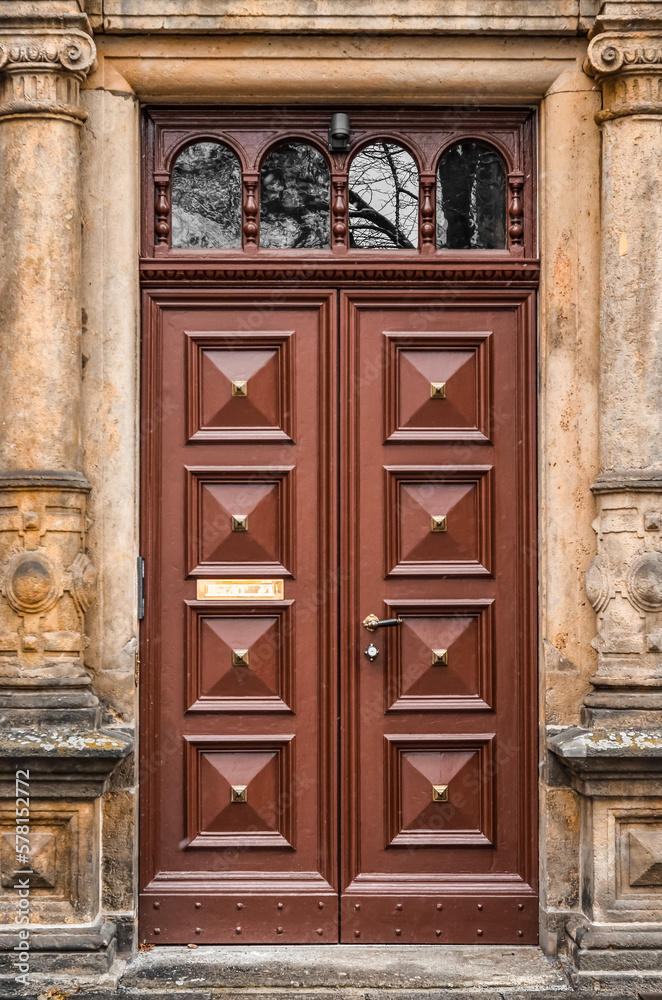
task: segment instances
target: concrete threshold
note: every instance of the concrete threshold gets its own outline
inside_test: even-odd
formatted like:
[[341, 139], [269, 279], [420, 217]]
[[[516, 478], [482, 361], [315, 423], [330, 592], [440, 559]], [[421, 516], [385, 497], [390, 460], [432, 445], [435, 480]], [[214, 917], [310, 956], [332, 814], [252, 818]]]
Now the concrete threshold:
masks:
[[533, 991], [534, 997], [543, 992], [566, 993], [568, 987], [558, 962], [546, 958], [538, 947], [414, 945], [350, 945], [246, 946], [157, 947], [147, 952], [141, 952], [131, 959], [119, 983], [120, 991], [147, 990], [175, 991], [188, 990], [303, 990], [329, 988], [336, 989], [441, 990], [496, 989]]

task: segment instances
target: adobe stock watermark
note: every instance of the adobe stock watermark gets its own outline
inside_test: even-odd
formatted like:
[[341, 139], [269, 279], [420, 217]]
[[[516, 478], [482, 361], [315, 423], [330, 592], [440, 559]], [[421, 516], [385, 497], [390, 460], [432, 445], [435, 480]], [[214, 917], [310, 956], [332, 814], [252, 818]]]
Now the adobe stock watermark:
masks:
[[18, 900], [15, 921], [19, 928], [18, 934], [19, 940], [13, 951], [17, 952], [14, 967], [16, 971], [16, 981], [27, 987], [30, 968], [30, 877], [33, 873], [30, 866], [29, 822], [30, 816], [29, 785], [30, 775], [28, 770], [17, 770], [15, 777], [15, 854], [14, 883], [13, 888], [18, 894]]

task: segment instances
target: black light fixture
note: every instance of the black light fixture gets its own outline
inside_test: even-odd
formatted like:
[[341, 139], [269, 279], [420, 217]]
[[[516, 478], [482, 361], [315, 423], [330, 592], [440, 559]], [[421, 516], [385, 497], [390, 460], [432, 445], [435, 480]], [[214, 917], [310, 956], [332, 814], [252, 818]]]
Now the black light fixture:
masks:
[[349, 116], [344, 113], [334, 113], [331, 118], [328, 135], [328, 145], [329, 151], [336, 152], [348, 151], [350, 143], [350, 123]]

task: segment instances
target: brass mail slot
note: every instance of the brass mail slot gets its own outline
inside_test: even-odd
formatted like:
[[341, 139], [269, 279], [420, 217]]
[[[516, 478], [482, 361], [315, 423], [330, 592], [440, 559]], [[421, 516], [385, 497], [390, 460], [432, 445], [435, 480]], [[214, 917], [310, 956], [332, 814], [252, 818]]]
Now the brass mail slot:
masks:
[[279, 579], [255, 580], [238, 580], [228, 579], [224, 580], [197, 580], [197, 600], [284, 600], [284, 589], [283, 580]]

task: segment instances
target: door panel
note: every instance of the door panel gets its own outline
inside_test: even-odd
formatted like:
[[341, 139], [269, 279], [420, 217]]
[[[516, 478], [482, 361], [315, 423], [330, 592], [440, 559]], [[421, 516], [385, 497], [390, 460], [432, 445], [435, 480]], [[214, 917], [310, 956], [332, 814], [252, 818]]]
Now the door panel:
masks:
[[[143, 767], [141, 937], [154, 943], [289, 942], [337, 941], [336, 754], [337, 631], [336, 618], [336, 296], [334, 292], [248, 293], [152, 293], [145, 297], [144, 479], [148, 614], [143, 644], [146, 678], [143, 694]], [[247, 580], [234, 589], [236, 600], [221, 600], [205, 580]], [[282, 580], [283, 600], [260, 599], [261, 580]]]
[[[529, 943], [537, 940], [534, 591], [533, 298], [529, 292], [292, 291], [155, 291], [145, 296], [143, 534], [148, 570], [144, 636], [141, 938], [156, 943], [354, 942]], [[360, 623], [370, 613], [399, 623], [370, 633]], [[370, 641], [380, 650], [373, 663], [363, 654]], [[341, 738], [340, 789], [338, 796], [338, 718]]]
[[[374, 291], [341, 295], [341, 562], [343, 631], [341, 640], [342, 848], [341, 940], [348, 942], [530, 943], [537, 940], [536, 843], [534, 572], [533, 300], [527, 293], [449, 295]], [[368, 614], [401, 622], [370, 634], [360, 624]], [[370, 641], [380, 650], [373, 663], [363, 654]]]

